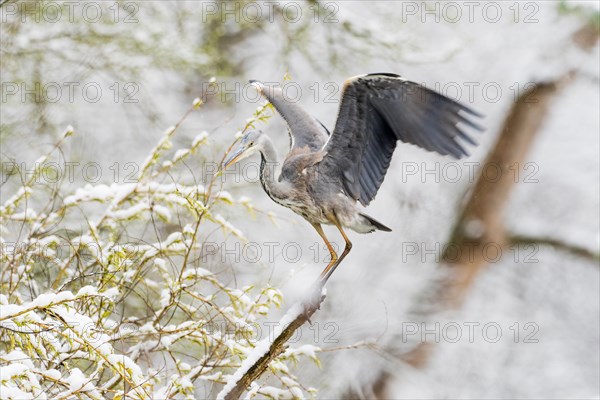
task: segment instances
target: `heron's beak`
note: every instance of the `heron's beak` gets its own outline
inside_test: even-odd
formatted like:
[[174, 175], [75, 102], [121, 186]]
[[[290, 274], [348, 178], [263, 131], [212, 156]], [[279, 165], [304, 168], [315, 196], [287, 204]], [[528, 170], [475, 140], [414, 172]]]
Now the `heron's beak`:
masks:
[[232, 151], [225, 161], [223, 163], [223, 169], [225, 169], [229, 166], [235, 163], [244, 158], [244, 153], [248, 150], [245, 146], [240, 146], [239, 148], [234, 151]]

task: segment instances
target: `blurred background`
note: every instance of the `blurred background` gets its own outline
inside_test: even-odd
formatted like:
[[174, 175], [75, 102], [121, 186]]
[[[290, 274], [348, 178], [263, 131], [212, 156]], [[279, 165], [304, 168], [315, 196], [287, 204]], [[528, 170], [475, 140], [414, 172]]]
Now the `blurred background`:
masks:
[[[369, 206], [369, 214], [393, 229], [393, 233], [350, 234], [355, 248], [329, 281], [327, 299], [310, 327], [303, 329], [300, 342], [320, 346], [321, 368], [307, 364], [295, 373], [319, 390], [318, 398], [599, 398], [600, 370], [599, 181], [600, 121], [598, 23], [598, 1], [489, 2], [385, 1], [359, 2], [325, 1], [254, 2], [152, 1], [82, 2], [72, 6], [61, 2], [1, 0], [1, 56], [2, 94], [0, 132], [3, 169], [9, 160], [30, 165], [60, 138], [68, 124], [78, 133], [63, 147], [66, 161], [96, 164], [104, 174], [95, 183], [123, 182], [132, 163], [141, 163], [167, 127], [175, 124], [197, 96], [205, 102], [200, 112], [191, 114], [172, 141], [186, 144], [203, 130], [209, 133], [210, 145], [201, 160], [218, 160], [256, 108], [263, 103], [246, 83], [251, 79], [287, 85], [289, 96], [333, 130], [343, 80], [352, 75], [375, 72], [394, 72], [458, 100], [485, 114], [486, 129], [469, 158], [456, 162], [408, 145], [400, 145], [376, 200]], [[258, 260], [235, 256], [237, 239], [230, 236], [223, 245], [230, 253], [217, 255], [211, 262], [230, 265], [239, 285], [269, 283], [284, 290], [288, 306], [297, 294], [298, 282], [314, 277], [326, 263], [327, 254], [314, 230], [297, 215], [271, 202], [261, 189], [255, 170], [256, 159], [223, 176], [222, 187], [236, 197], [247, 196], [260, 211], [253, 220], [234, 212], [226, 216], [263, 250]], [[458, 292], [446, 289], [454, 271], [443, 255], [471, 198], [482, 165], [506, 129], [517, 129], [506, 120], [518, 103], [525, 108], [547, 105], [547, 112], [533, 115], [530, 144], [510, 146], [504, 152], [518, 154], [500, 211], [505, 242], [490, 249]], [[275, 115], [259, 127], [275, 140], [280, 156], [287, 152], [289, 141], [284, 120]], [[200, 159], [188, 161], [191, 174], [205, 181], [204, 166]], [[89, 183], [89, 176], [77, 169], [71, 187]], [[533, 89], [538, 82], [557, 86], [551, 94]], [[2, 203], [16, 189], [2, 185]], [[334, 229], [326, 231], [340, 247], [343, 242]], [[268, 243], [275, 243], [272, 255]]]

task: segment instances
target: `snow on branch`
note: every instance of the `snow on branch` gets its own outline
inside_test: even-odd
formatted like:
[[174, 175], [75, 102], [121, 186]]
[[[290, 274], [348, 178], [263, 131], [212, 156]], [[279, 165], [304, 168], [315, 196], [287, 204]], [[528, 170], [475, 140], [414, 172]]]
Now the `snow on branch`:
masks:
[[291, 307], [285, 315], [281, 318], [272, 338], [268, 337], [257, 343], [254, 349], [248, 354], [246, 358], [234, 374], [230, 375], [226, 380], [226, 384], [217, 396], [217, 400], [229, 400], [238, 399], [248, 387], [265, 372], [271, 362], [285, 351], [287, 347], [287, 342], [300, 327], [307, 322], [310, 322], [310, 317], [318, 310], [326, 295], [326, 289], [317, 283], [315, 289], [316, 301], [310, 301], [303, 303], [298, 302]]
[[[234, 388], [249, 380], [245, 373], [263, 365], [263, 349], [271, 350], [272, 344], [285, 348], [281, 341], [315, 311], [294, 306], [282, 321], [276, 341], [255, 343], [256, 328], [284, 303], [281, 291], [269, 284], [232, 287], [223, 282], [231, 281], [230, 272], [223, 272], [223, 261], [209, 258], [203, 245], [208, 240], [245, 240], [234, 216], [244, 210], [249, 217], [258, 211], [247, 197], [237, 198], [219, 188], [218, 175], [200, 178], [184, 164], [193, 155], [203, 161], [198, 149], [211, 143], [203, 131], [183, 148], [173, 148], [172, 137], [188, 115], [203, 104], [197, 99], [179, 122], [167, 130], [145, 160], [136, 180], [126, 183], [97, 182], [66, 187], [63, 181], [49, 183], [44, 179], [42, 167], [29, 172], [16, 169], [1, 189], [10, 193], [0, 208], [0, 398], [75, 399], [156, 399], [205, 398], [214, 387], [232, 382]], [[316, 347], [306, 345], [286, 352], [272, 351], [269, 360], [281, 356], [271, 367], [282, 386], [262, 386], [255, 381], [248, 396], [278, 394], [286, 397], [307, 398], [313, 389], [306, 389], [289, 372], [288, 365], [302, 356], [315, 359]], [[74, 132], [69, 128], [51, 152], [38, 159], [40, 163], [66, 161], [68, 156], [61, 146]], [[225, 381], [226, 373], [238, 368], [240, 358], [247, 358], [244, 370]], [[253, 124], [262, 121], [269, 108], [262, 106], [254, 113]]]

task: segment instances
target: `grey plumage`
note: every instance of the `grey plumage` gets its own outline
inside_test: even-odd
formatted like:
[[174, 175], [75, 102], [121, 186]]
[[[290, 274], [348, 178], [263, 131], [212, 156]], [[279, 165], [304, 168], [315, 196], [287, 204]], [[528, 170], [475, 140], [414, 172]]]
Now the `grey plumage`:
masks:
[[[250, 131], [241, 139], [238, 147], [225, 162], [226, 166], [256, 152], [261, 153], [261, 182], [266, 192], [274, 201], [291, 209], [302, 216], [313, 225], [328, 247], [332, 259], [321, 275], [322, 283], [326, 281], [333, 271], [350, 250], [351, 244], [344, 231], [344, 227], [363, 233], [379, 230], [390, 231], [387, 227], [361, 211], [356, 203], [366, 206], [374, 199], [384, 179], [398, 141], [409, 143], [440, 154], [460, 158], [468, 155], [462, 143], [477, 144], [468, 134], [466, 130], [479, 131], [484, 129], [474, 121], [482, 115], [467, 107], [420, 85], [403, 79], [399, 75], [385, 73], [364, 75], [348, 79], [344, 84], [336, 125], [331, 134], [319, 121], [305, 112], [298, 104], [286, 101], [280, 88], [266, 86], [256, 81], [250, 81], [272, 104], [287, 123], [291, 142], [290, 150], [281, 166], [278, 179], [274, 170], [278, 160], [274, 146], [268, 136], [260, 131]], [[321, 224], [334, 224], [347, 242], [344, 252], [338, 257], [322, 230]]]
[[336, 125], [330, 141], [324, 150], [328, 153], [322, 164], [328, 169], [327, 174], [341, 174], [347, 194], [365, 206], [373, 200], [385, 176], [398, 140], [416, 145], [424, 149], [459, 158], [468, 154], [456, 139], [459, 137], [471, 143], [475, 143], [457, 123], [462, 123], [479, 130], [482, 128], [466, 116], [481, 116], [467, 107], [422, 86], [390, 74], [373, 74], [352, 79], [346, 83]]

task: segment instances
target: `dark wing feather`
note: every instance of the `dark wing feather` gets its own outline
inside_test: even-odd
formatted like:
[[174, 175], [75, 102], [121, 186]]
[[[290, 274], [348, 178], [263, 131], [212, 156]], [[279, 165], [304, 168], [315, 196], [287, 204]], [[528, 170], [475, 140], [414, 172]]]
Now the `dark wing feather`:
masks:
[[475, 141], [465, 133], [466, 128], [482, 132], [483, 128], [472, 120], [482, 115], [455, 101], [413, 82], [407, 81], [395, 74], [370, 74], [349, 79], [345, 84], [335, 129], [324, 149], [327, 153], [320, 166], [320, 171], [333, 174], [332, 178], [339, 177], [347, 194], [367, 206], [375, 196], [385, 176], [398, 140], [416, 145], [424, 149], [457, 158], [468, 155], [460, 140], [476, 145]]
[[285, 96], [281, 87], [277, 86], [266, 85], [257, 81], [250, 81], [259, 91], [274, 107], [277, 111], [284, 119], [288, 125], [291, 145], [291, 150], [308, 146], [310, 150], [315, 151], [320, 150], [326, 142], [330, 133], [321, 122], [304, 111], [299, 104], [288, 100]]

